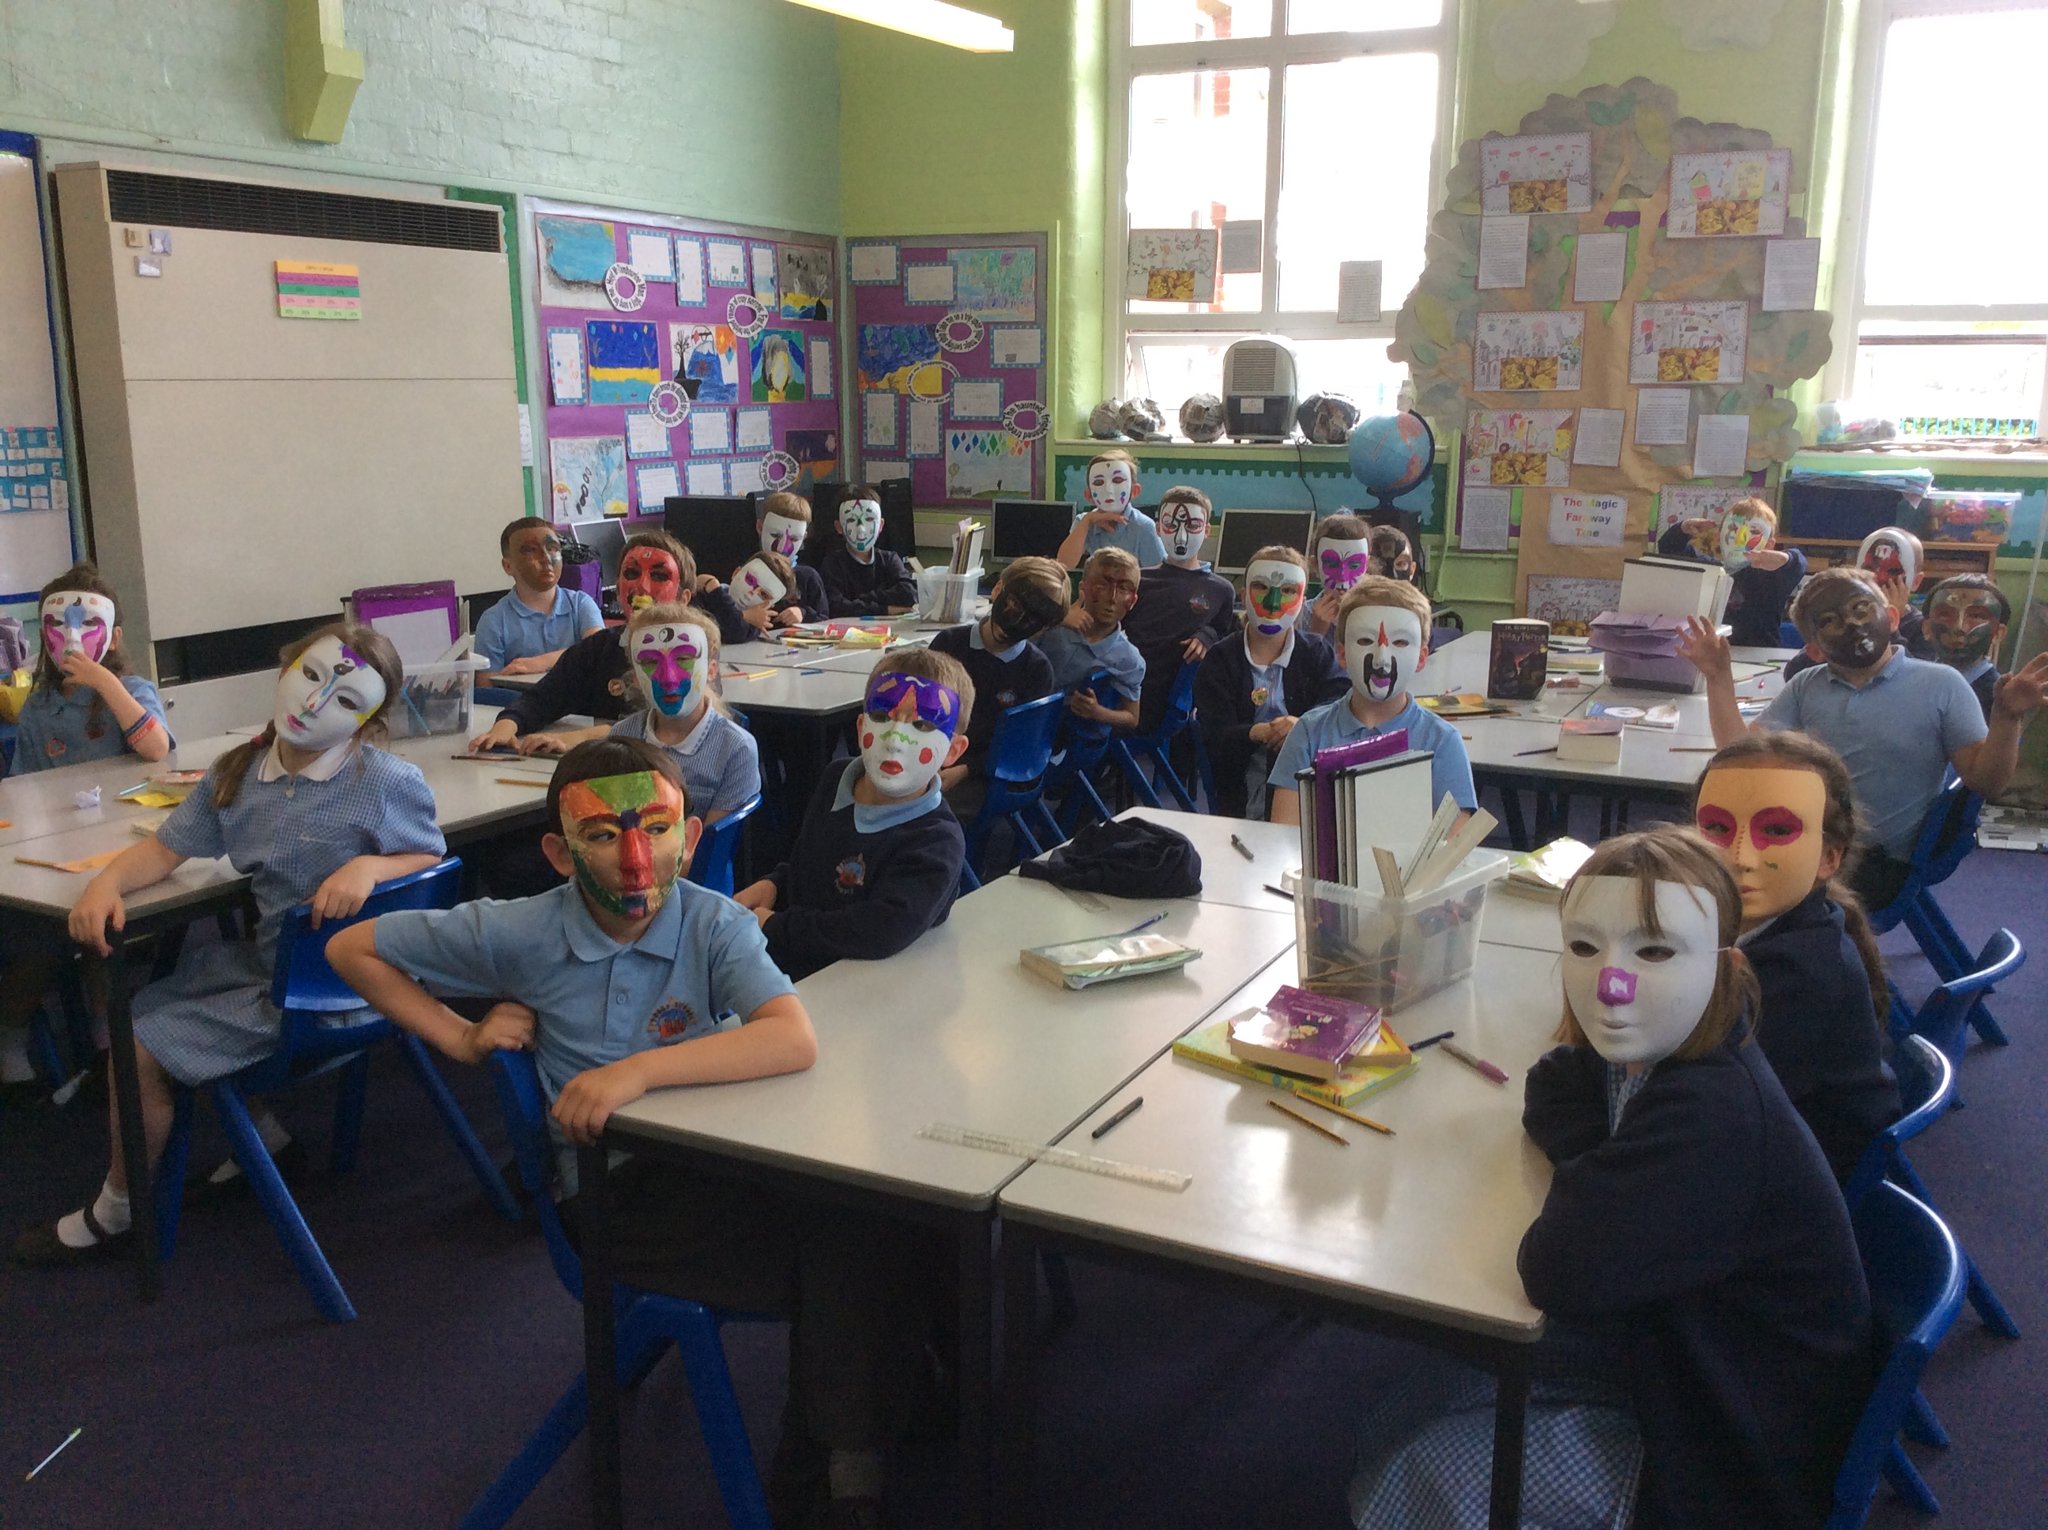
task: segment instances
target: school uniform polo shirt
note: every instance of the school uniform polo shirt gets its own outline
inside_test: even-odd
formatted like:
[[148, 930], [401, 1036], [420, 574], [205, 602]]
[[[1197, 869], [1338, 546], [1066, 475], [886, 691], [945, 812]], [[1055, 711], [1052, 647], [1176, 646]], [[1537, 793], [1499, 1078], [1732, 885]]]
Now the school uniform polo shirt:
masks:
[[1420, 707], [1411, 695], [1404, 709], [1381, 726], [1373, 727], [1360, 722], [1352, 711], [1348, 694], [1306, 713], [1288, 735], [1268, 779], [1270, 787], [1297, 791], [1296, 773], [1312, 764], [1314, 755], [1321, 750], [1399, 730], [1406, 730], [1410, 749], [1432, 752], [1432, 799], [1439, 802], [1447, 792], [1461, 809], [1476, 810], [1477, 800], [1470, 766], [1458, 729]]
[[650, 713], [642, 710], [615, 724], [610, 736], [640, 739], [666, 751], [675, 759], [684, 778], [690, 814], [707, 820], [732, 813], [761, 791], [757, 744], [749, 731], [712, 704], [680, 742], [671, 745], [653, 737]]
[[531, 657], [568, 648], [579, 639], [604, 625], [600, 609], [587, 593], [558, 584], [548, 612], [531, 610], [519, 597], [517, 591], [509, 592], [479, 619], [475, 628], [474, 652], [498, 669], [518, 658]]
[[1888, 663], [1860, 688], [1839, 677], [1832, 665], [1816, 665], [1792, 677], [1758, 720], [1765, 729], [1806, 731], [1834, 748], [1848, 768], [1855, 796], [1867, 819], [1870, 838], [1895, 860], [1910, 861], [1923, 818], [1944, 785], [1952, 753], [1986, 737], [1989, 729], [1977, 698], [1961, 674], [1946, 665], [1918, 660], [1895, 648]]
[[[1084, 541], [1083, 560], [1105, 547], [1119, 547], [1133, 554], [1142, 568], [1154, 568], [1166, 562], [1165, 548], [1153, 518], [1134, 506], [1127, 509], [1120, 524], [1107, 530], [1091, 525]], [[1077, 512], [1076, 522], [1086, 515], [1096, 513], [1091, 507]]]
[[1051, 664], [1056, 687], [1063, 689], [1073, 688], [1097, 670], [1107, 671], [1124, 701], [1135, 700], [1141, 692], [1146, 671], [1145, 660], [1119, 627], [1092, 643], [1078, 629], [1062, 624], [1043, 633], [1035, 640]]
[[[67, 697], [55, 685], [33, 689], [19, 712], [12, 773], [20, 775], [73, 764], [117, 757], [128, 750], [123, 730], [102, 698], [88, 687], [79, 683]], [[163, 729], [174, 748], [163, 704], [152, 682], [138, 675], [121, 675], [121, 685]]]

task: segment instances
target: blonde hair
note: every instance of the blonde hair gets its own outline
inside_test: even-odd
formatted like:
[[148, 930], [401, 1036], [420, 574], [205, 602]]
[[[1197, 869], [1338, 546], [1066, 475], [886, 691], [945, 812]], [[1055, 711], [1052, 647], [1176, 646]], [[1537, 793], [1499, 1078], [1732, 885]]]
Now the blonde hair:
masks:
[[1136, 460], [1128, 450], [1120, 447], [1112, 447], [1099, 452], [1090, 458], [1084, 470], [1084, 483], [1086, 476], [1086, 472], [1099, 463], [1110, 462], [1120, 462], [1128, 467], [1134, 480], [1138, 477], [1138, 465]]
[[809, 524], [812, 519], [812, 507], [802, 496], [790, 491], [776, 491], [765, 496], [759, 504], [757, 515], [757, 524], [770, 513]]
[[[1568, 906], [1577, 883], [1596, 877], [1630, 877], [1636, 881], [1642, 927], [1654, 936], [1663, 933], [1656, 911], [1657, 883], [1670, 881], [1706, 894], [1712, 901], [1720, 950], [1714, 983], [1699, 1022], [1672, 1055], [1680, 1060], [1694, 1060], [1716, 1051], [1760, 1005], [1760, 985], [1736, 943], [1742, 921], [1739, 890], [1719, 851], [1695, 831], [1672, 824], [1604, 840], [1566, 885], [1561, 906]], [[1566, 995], [1555, 1039], [1575, 1045], [1589, 1045], [1588, 1039]]]
[[1308, 567], [1306, 559], [1300, 550], [1288, 545], [1274, 544], [1259, 548], [1247, 561], [1247, 571], [1252, 563], [1263, 561], [1285, 562], [1302, 569], [1306, 574]]
[[1759, 519], [1767, 521], [1771, 529], [1771, 539], [1775, 541], [1779, 524], [1777, 510], [1761, 498], [1752, 496], [1730, 503], [1716, 516], [1712, 525], [1698, 533], [1691, 540], [1692, 545], [1705, 556], [1718, 557], [1718, 524], [1730, 514], [1739, 514], [1748, 519]]
[[1398, 606], [1416, 615], [1421, 626], [1426, 647], [1432, 624], [1432, 613], [1428, 597], [1412, 583], [1380, 575], [1366, 575], [1347, 592], [1339, 606], [1334, 629], [1341, 640], [1349, 616], [1354, 610], [1367, 606]]
[[1135, 555], [1124, 549], [1116, 547], [1100, 548], [1088, 558], [1082, 569], [1083, 579], [1093, 576], [1105, 569], [1113, 569], [1127, 574], [1135, 581], [1142, 581], [1142, 570]]
[[[710, 704], [720, 712], [730, 715], [730, 709], [723, 696], [722, 681], [715, 675], [721, 652], [721, 641], [717, 624], [707, 613], [680, 602], [652, 604], [638, 609], [629, 616], [625, 629], [629, 657], [631, 638], [647, 628], [662, 625], [691, 625], [705, 634], [705, 653], [714, 666], [714, 675], [708, 696]], [[652, 701], [644, 675], [637, 664], [628, 664], [644, 710], [651, 710]]]

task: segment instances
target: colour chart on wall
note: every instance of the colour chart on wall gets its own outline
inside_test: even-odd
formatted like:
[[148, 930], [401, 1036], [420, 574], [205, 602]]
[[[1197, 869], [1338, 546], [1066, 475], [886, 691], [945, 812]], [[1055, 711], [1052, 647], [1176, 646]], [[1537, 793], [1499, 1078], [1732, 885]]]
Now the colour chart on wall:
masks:
[[836, 249], [831, 236], [691, 227], [672, 219], [535, 204], [531, 216], [545, 418], [545, 452], [536, 460], [548, 470], [555, 521], [661, 515], [666, 496], [723, 495], [792, 488], [841, 475]]
[[949, 238], [868, 239], [850, 242], [848, 250], [857, 405], [850, 427], [859, 443], [860, 477], [869, 481], [908, 475], [918, 506], [1042, 496], [1047, 478], [1044, 443], [1051, 423], [1046, 398], [1046, 241], [1041, 234]]

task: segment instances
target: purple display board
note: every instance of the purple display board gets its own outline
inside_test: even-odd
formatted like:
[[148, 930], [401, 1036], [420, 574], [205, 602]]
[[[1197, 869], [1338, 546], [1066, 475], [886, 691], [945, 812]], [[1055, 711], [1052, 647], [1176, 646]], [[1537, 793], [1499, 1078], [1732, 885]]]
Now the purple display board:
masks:
[[798, 489], [842, 474], [836, 243], [830, 236], [702, 229], [632, 215], [536, 208], [532, 216], [545, 443], [537, 456], [556, 522], [660, 515], [665, 496]]
[[852, 320], [846, 339], [853, 352], [854, 395], [847, 425], [864, 480], [909, 476], [919, 506], [969, 504], [998, 497], [1040, 499], [1047, 481], [1045, 446], [1050, 420], [1046, 391], [1046, 240], [1041, 234], [855, 240], [847, 251]]

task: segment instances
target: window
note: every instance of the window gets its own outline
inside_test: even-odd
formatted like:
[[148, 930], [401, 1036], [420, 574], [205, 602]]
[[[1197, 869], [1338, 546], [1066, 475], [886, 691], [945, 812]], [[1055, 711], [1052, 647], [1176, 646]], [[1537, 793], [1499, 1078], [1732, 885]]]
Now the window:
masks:
[[[1422, 268], [1427, 222], [1442, 183], [1441, 143], [1448, 129], [1456, 0], [1121, 0], [1114, 26], [1124, 107], [1111, 129], [1112, 196], [1106, 293], [1111, 325], [1112, 393], [1153, 397], [1171, 422], [1181, 403], [1195, 392], [1221, 392], [1223, 353], [1234, 340], [1257, 333], [1283, 336], [1296, 354], [1299, 392], [1345, 392], [1367, 413], [1392, 412], [1407, 370], [1386, 360], [1394, 316]], [[1212, 297], [1200, 303], [1127, 293], [1124, 257], [1131, 229], [1228, 233]], [[1354, 260], [1380, 263], [1381, 318], [1338, 318], [1340, 264]]]
[[1853, 292], [1854, 373], [1845, 381], [1858, 414], [1894, 419], [1907, 435], [2032, 435], [2040, 432], [2048, 405], [2048, 205], [2018, 184], [2029, 144], [2038, 138], [2040, 62], [2048, 56], [2048, 0], [1888, 0], [1864, 59], [1876, 82], [1866, 177], [1866, 210]]

